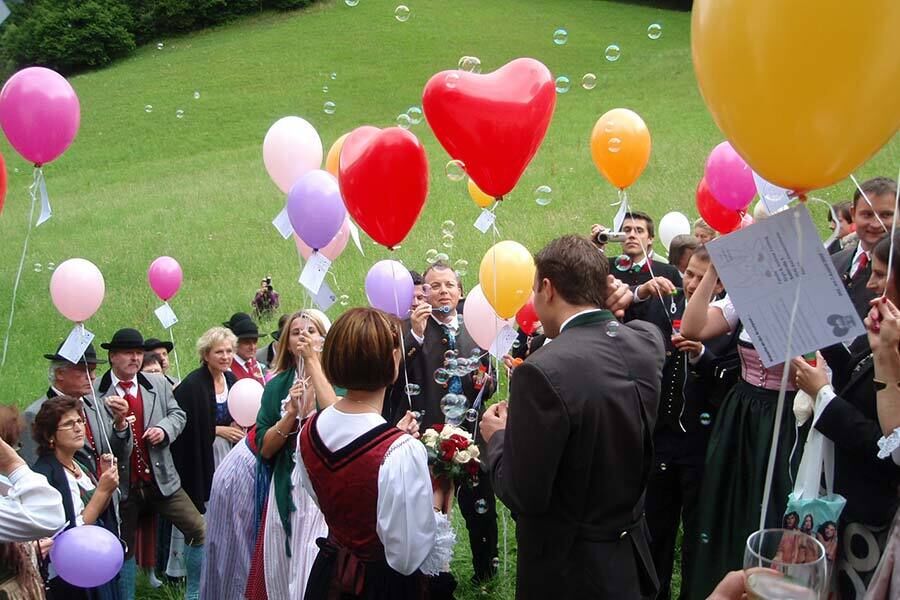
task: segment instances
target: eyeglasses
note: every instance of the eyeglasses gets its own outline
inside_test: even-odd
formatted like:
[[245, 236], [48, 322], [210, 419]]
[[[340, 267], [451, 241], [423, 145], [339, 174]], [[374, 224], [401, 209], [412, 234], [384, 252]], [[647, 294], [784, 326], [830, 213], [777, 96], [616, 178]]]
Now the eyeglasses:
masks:
[[57, 430], [72, 430], [77, 426], [83, 428], [85, 424], [85, 420], [81, 418], [77, 418], [77, 419], [70, 421], [65, 422], [58, 425]]

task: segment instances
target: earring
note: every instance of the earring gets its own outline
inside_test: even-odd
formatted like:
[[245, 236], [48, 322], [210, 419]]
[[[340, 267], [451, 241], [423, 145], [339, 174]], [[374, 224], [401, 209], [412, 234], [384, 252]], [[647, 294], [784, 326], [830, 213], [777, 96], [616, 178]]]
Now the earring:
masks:
[[53, 447], [54, 445], [54, 440], [52, 439], [50, 439], [49, 442], [50, 447]]

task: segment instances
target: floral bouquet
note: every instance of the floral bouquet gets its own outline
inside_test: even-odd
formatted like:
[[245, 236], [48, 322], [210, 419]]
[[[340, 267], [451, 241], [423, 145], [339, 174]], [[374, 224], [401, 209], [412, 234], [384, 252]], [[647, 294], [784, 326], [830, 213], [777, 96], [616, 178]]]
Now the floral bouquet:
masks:
[[427, 429], [420, 439], [427, 449], [428, 461], [432, 474], [436, 478], [446, 478], [457, 483], [463, 483], [471, 486], [477, 483], [480, 468], [479, 449], [468, 432], [461, 428], [447, 424], [436, 424], [431, 428]]

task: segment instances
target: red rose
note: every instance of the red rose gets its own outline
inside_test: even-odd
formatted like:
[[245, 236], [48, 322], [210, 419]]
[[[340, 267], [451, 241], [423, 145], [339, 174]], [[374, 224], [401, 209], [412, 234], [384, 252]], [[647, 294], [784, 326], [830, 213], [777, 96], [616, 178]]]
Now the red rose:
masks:
[[480, 469], [479, 461], [475, 459], [468, 461], [465, 466], [469, 474], [473, 479], [477, 477], [479, 473]]
[[446, 450], [442, 453], [441, 457], [442, 461], [450, 463], [456, 453], [455, 447], [454, 449]]
[[443, 429], [444, 428], [444, 424], [436, 424], [432, 426], [432, 429], [438, 433], [440, 433]]
[[440, 442], [440, 448], [442, 452], [446, 455], [448, 452], [450, 458], [446, 460], [451, 460], [457, 450], [457, 446], [455, 442], [451, 439], [445, 439]]
[[468, 448], [470, 444], [470, 441], [464, 437], [458, 434], [452, 434], [449, 439], [453, 441], [459, 450], [464, 450]]

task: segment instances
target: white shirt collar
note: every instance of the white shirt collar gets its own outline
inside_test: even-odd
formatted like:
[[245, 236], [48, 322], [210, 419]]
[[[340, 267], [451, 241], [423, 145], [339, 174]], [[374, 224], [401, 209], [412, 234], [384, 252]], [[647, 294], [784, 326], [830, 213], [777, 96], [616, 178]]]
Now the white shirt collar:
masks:
[[563, 322], [560, 328], [560, 332], [563, 332], [567, 324], [574, 319], [579, 316], [590, 313], [594, 312], [598, 312], [604, 310], [600, 308], [596, 308], [592, 309], [588, 309], [584, 310], [572, 315]]
[[[111, 379], [113, 387], [119, 392], [123, 395], [126, 393], [126, 390], [120, 386], [121, 380], [115, 374], [111, 369], [110, 371]], [[135, 385], [127, 392], [135, 393], [136, 391], [135, 386], [138, 386], [137, 380], [137, 376], [131, 380]]]
[[865, 253], [871, 260], [871, 257], [868, 252], [865, 252], [861, 243], [857, 243], [857, 248], [852, 261], [850, 265], [856, 265], [858, 261], [861, 254]]
[[234, 355], [233, 353], [233, 358], [234, 362], [237, 362], [240, 366], [245, 368], [246, 371], [246, 361], [240, 357], [236, 352]]
[[450, 321], [444, 322], [440, 321], [433, 313], [431, 318], [440, 325], [445, 325], [455, 332], [459, 330], [459, 317], [458, 312]]

